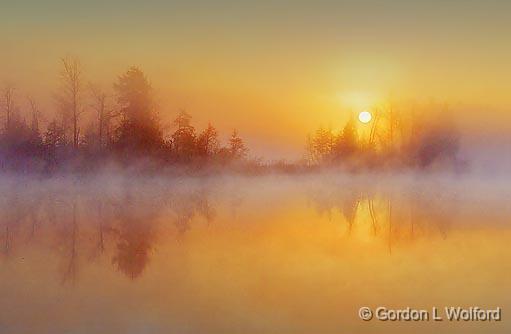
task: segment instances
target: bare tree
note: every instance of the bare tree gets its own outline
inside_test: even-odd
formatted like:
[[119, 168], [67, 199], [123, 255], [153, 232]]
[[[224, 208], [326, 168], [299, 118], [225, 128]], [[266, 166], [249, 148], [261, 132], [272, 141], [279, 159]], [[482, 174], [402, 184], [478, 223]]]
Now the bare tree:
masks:
[[377, 133], [379, 129], [378, 127], [381, 117], [381, 113], [379, 109], [377, 108], [375, 108], [373, 113], [374, 115], [374, 120], [371, 125], [370, 133], [369, 138], [369, 143], [370, 147], [374, 147]]
[[104, 125], [106, 114], [106, 98], [107, 98], [106, 94], [102, 91], [96, 86], [90, 84], [90, 88], [93, 100], [92, 108], [96, 111], [98, 124], [98, 137], [99, 147], [102, 148], [103, 138], [103, 133]]
[[105, 134], [109, 138], [109, 133], [110, 123], [112, 119], [120, 115], [120, 113], [115, 113], [113, 109], [108, 102], [109, 98], [107, 94], [96, 85], [90, 84], [89, 85], [92, 97], [92, 104], [91, 106], [96, 112], [98, 131], [98, 138], [99, 148], [103, 147], [105, 140], [104, 141]]
[[15, 88], [12, 86], [8, 85], [3, 89], [2, 94], [2, 108], [5, 114], [5, 129], [8, 129], [10, 127], [14, 112], [15, 108], [14, 103], [14, 94]]
[[27, 96], [27, 99], [30, 106], [31, 114], [31, 130], [35, 132], [39, 132], [39, 128], [40, 112], [39, 108], [35, 100], [31, 96]]
[[79, 141], [79, 118], [82, 112], [84, 111], [81, 105], [83, 87], [82, 80], [82, 69], [79, 61], [75, 58], [66, 57], [61, 59], [62, 65], [61, 77], [62, 87], [62, 92], [60, 98], [60, 102], [65, 112], [69, 113], [72, 121], [73, 139], [73, 147], [77, 149]]

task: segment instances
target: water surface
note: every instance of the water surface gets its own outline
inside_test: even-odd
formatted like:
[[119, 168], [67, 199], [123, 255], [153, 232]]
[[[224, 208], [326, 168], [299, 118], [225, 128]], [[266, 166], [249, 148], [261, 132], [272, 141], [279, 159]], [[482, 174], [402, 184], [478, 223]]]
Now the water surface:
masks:
[[[510, 191], [506, 183], [488, 178], [433, 176], [352, 176], [324, 175], [293, 177], [284, 176], [246, 177], [174, 178], [105, 176], [94, 178], [57, 178], [50, 180], [4, 177], [0, 189], [0, 333], [396, 333], [489, 333], [506, 333], [511, 329], [507, 313], [511, 308]], [[503, 309], [503, 322], [364, 322], [357, 317], [360, 306], [397, 308], [414, 307], [474, 306]]]

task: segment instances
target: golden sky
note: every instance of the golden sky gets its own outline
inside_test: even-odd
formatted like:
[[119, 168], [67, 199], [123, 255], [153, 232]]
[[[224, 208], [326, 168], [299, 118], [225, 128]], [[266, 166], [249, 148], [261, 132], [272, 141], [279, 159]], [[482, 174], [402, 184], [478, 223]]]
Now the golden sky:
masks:
[[58, 87], [58, 58], [68, 55], [79, 56], [88, 81], [98, 82], [109, 88], [117, 75], [132, 65], [137, 65], [146, 72], [156, 90], [163, 120], [168, 120], [183, 108], [193, 115], [199, 128], [211, 120], [225, 134], [235, 127], [246, 137], [255, 154], [295, 157], [303, 150], [305, 135], [321, 124], [340, 129], [351, 111], [358, 112], [386, 99], [446, 102], [463, 118], [499, 125], [510, 115], [511, 42], [511, 1], [226, 1], [113, 1], [49, 1], [2, 2], [0, 9], [0, 81], [14, 83], [21, 93], [38, 96], [47, 111], [52, 109], [52, 95]]

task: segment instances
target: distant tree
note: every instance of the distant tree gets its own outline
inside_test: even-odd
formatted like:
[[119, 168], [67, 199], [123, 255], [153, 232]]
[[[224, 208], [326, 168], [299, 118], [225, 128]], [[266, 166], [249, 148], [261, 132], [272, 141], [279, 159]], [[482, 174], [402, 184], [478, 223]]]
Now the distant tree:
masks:
[[30, 96], [27, 96], [27, 100], [30, 106], [31, 116], [31, 130], [35, 133], [39, 133], [39, 125], [40, 111], [37, 104], [34, 99]]
[[191, 116], [183, 110], [179, 113], [177, 117], [173, 123], [177, 129], [172, 135], [172, 150], [176, 157], [180, 160], [189, 160], [193, 157], [196, 152], [196, 139], [195, 128], [191, 124]]
[[79, 120], [80, 116], [84, 111], [82, 104], [83, 93], [82, 70], [80, 63], [76, 58], [67, 57], [62, 59], [61, 82], [62, 85], [61, 90], [57, 96], [63, 114], [64, 124], [68, 124], [66, 120], [70, 118], [72, 125], [73, 148], [77, 148], [79, 144]]
[[0, 135], [0, 157], [2, 166], [15, 169], [19, 171], [31, 166], [31, 163], [41, 154], [41, 140], [37, 128], [31, 128], [21, 116], [20, 110], [16, 105], [14, 94], [14, 88], [9, 86], [4, 89], [2, 96], [2, 107], [6, 116], [4, 131]]
[[47, 152], [50, 163], [56, 163], [57, 157], [57, 151], [62, 148], [66, 146], [66, 142], [65, 131], [59, 122], [55, 120], [50, 122], [45, 133], [43, 137], [43, 144]]
[[306, 161], [308, 165], [313, 165], [317, 163], [318, 162], [316, 154], [314, 147], [313, 140], [312, 136], [309, 134], [307, 134], [306, 141], [306, 150], [305, 161]]
[[331, 156], [335, 140], [331, 129], [327, 129], [322, 126], [320, 126], [316, 131], [314, 135], [311, 140], [312, 155], [315, 161], [321, 163], [331, 159]]
[[41, 157], [42, 159], [42, 147], [41, 138], [38, 133], [33, 132], [30, 126], [16, 114], [10, 121], [9, 127], [5, 132], [0, 135], [0, 156], [1, 164], [5, 167], [19, 171], [27, 170], [32, 167], [35, 162]]
[[121, 149], [129, 149], [140, 153], [153, 151], [163, 146], [163, 138], [159, 126], [152, 95], [152, 90], [151, 86], [143, 72], [139, 69], [135, 67], [131, 67], [127, 72], [119, 77], [117, 82], [114, 86], [117, 93], [117, 100], [122, 118], [120, 126], [117, 130], [116, 146]]
[[91, 122], [86, 125], [84, 129], [83, 134], [80, 139], [80, 146], [86, 148], [88, 152], [90, 152], [101, 148], [98, 135], [97, 130], [94, 123], [92, 122]]
[[230, 138], [229, 139], [229, 150], [232, 157], [232, 158], [237, 159], [242, 159], [246, 157], [248, 150], [245, 145], [242, 139], [240, 138], [236, 129], [234, 129], [232, 134]]
[[306, 159], [309, 164], [326, 164], [331, 163], [336, 160], [341, 160], [352, 154], [357, 150], [358, 146], [357, 132], [355, 120], [352, 116], [346, 124], [342, 131], [336, 136], [331, 129], [321, 126], [315, 131], [313, 135], [308, 135], [306, 139]]
[[218, 134], [216, 129], [209, 122], [207, 128], [202, 131], [198, 137], [197, 143], [197, 147], [200, 155], [205, 156], [211, 156], [217, 153], [219, 146]]
[[118, 116], [110, 105], [108, 95], [97, 86], [92, 84], [89, 85], [91, 93], [92, 101], [91, 107], [96, 111], [97, 128], [97, 142], [100, 149], [104, 147], [109, 141], [110, 133], [110, 127], [112, 119]]
[[44, 135], [44, 145], [49, 145], [53, 147], [59, 147], [64, 146], [67, 144], [65, 141], [64, 129], [62, 127], [56, 120], [52, 120], [54, 121], [50, 122]]
[[26, 122], [17, 115], [11, 118], [9, 127], [5, 131], [2, 135], [2, 142], [4, 150], [16, 154], [21, 155], [26, 152], [28, 143], [30, 142], [30, 129]]
[[190, 114], [189, 114], [184, 110], [180, 110], [177, 117], [176, 118], [173, 122], [173, 124], [178, 130], [180, 129], [187, 128], [191, 128], [191, 120], [192, 118]]
[[357, 150], [358, 140], [356, 125], [353, 115], [346, 124], [342, 131], [338, 137], [335, 150], [339, 158], [343, 158], [352, 155]]
[[373, 121], [371, 122], [371, 126], [370, 130], [369, 139], [368, 143], [370, 148], [374, 148], [376, 144], [376, 138], [379, 132], [380, 128], [381, 113], [379, 109], [375, 108], [373, 112]]
[[8, 129], [11, 123], [15, 109], [14, 100], [14, 92], [15, 90], [13, 86], [7, 86], [3, 89], [2, 94], [2, 98], [1, 103], [2, 109], [5, 115], [4, 129]]
[[28, 96], [27, 99], [30, 105], [31, 117], [30, 130], [29, 141], [35, 153], [40, 153], [42, 146], [43, 142], [39, 127], [40, 111], [35, 101], [32, 97]]
[[396, 129], [398, 125], [398, 121], [397, 114], [391, 104], [389, 104], [387, 112], [388, 116], [388, 124], [389, 144], [391, 149], [395, 148], [394, 147], [396, 134]]

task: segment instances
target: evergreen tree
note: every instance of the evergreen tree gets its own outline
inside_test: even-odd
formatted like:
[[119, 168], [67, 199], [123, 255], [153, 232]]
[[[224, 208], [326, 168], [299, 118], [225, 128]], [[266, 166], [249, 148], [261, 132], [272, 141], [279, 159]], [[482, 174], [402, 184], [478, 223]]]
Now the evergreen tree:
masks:
[[202, 156], [211, 156], [217, 153], [219, 147], [218, 134], [216, 129], [208, 122], [208, 127], [202, 131], [198, 138], [197, 143], [198, 153]]
[[177, 127], [176, 131], [172, 135], [172, 152], [174, 153], [178, 160], [184, 160], [188, 161], [195, 155], [196, 151], [196, 139], [195, 128], [191, 124], [191, 116], [187, 113], [185, 111], [181, 111], [176, 118], [173, 123]]
[[353, 115], [346, 124], [342, 131], [337, 140], [335, 151], [338, 158], [342, 159], [353, 154], [357, 149], [358, 141], [357, 130], [355, 120]]
[[242, 139], [240, 138], [236, 129], [234, 129], [232, 134], [230, 138], [229, 139], [229, 150], [232, 158], [235, 159], [242, 159], [246, 157], [248, 150], [245, 145]]
[[152, 88], [144, 74], [141, 70], [135, 67], [131, 67], [127, 72], [119, 77], [117, 82], [114, 86], [118, 96], [117, 100], [122, 118], [120, 126], [117, 130], [117, 134], [116, 147], [125, 150], [129, 150], [133, 153], [151, 152], [163, 146], [163, 140], [155, 111], [152, 95]]

